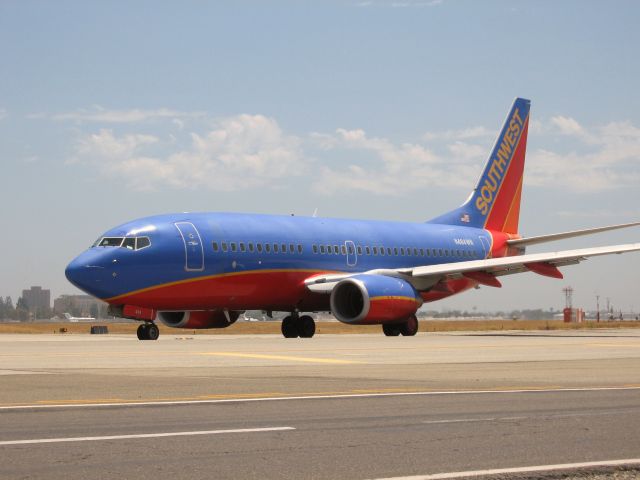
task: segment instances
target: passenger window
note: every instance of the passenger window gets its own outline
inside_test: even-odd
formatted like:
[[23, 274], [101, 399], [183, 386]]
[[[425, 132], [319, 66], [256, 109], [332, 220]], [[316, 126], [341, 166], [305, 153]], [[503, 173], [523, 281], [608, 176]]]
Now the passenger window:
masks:
[[242, 242], [239, 243], [240, 251], [241, 252], [243, 252], [243, 254], [246, 250], [245, 244]]
[[394, 255], [397, 256], [398, 254], [398, 248], [396, 247], [394, 247]]
[[314, 254], [317, 254], [318, 253], [318, 249], [317, 245], [313, 244], [312, 246], [312, 250]]
[[341, 253], [344, 255], [346, 255], [347, 252], [346, 247], [347, 246], [343, 245], [341, 247]]
[[268, 244], [265, 244], [265, 251], [266, 253], [270, 253], [271, 252], [271, 248], [270, 244], [266, 243]]
[[414, 248], [413, 251], [414, 256], [418, 256], [418, 249], [416, 248]]
[[231, 242], [230, 244], [232, 253], [237, 251], [237, 246], [235, 242]]
[[384, 247], [380, 247], [379, 251], [381, 256], [384, 256], [385, 254], [385, 249]]
[[424, 250], [423, 248], [420, 248], [420, 256], [424, 256], [425, 255]]
[[449, 254], [449, 250], [447, 249], [445, 249], [445, 256], [447, 256], [448, 258]]
[[136, 249], [135, 248], [135, 237], [126, 237], [123, 242], [122, 247], [132, 250]]
[[334, 245], [334, 254], [338, 255], [339, 253], [339, 247], [336, 245]]
[[348, 253], [351, 255], [355, 254], [354, 253], [354, 249], [352, 245], [349, 245], [348, 248]]
[[263, 249], [263, 245], [260, 243], [258, 243], [257, 242], [256, 247], [258, 253], [262, 253]]
[[362, 255], [363, 254], [363, 250], [361, 246], [359, 244], [357, 247], [357, 251], [358, 255]]
[[366, 253], [368, 255], [372, 254], [371, 253], [370, 247], [368, 246], [365, 247]]
[[220, 251], [219, 250], [219, 246], [217, 242], [212, 242], [213, 251], [216, 252]]
[[409, 256], [411, 256], [411, 248], [407, 247], [406, 250], [406, 254]]
[[248, 248], [249, 252], [254, 252], [254, 244], [251, 242], [248, 243]]
[[323, 254], [325, 253], [325, 247], [324, 245], [320, 245], [320, 253]]
[[136, 250], [139, 250], [150, 246], [151, 244], [150, 239], [147, 237], [138, 237], [136, 241]]
[[222, 250], [223, 252], [227, 252], [228, 250], [228, 246], [226, 242], [222, 242]]
[[273, 251], [274, 253], [278, 253], [279, 249], [278, 244], [275, 244], [274, 242], [273, 247]]
[[438, 249], [438, 254], [439, 256], [443, 256], [443, 251], [442, 249]]
[[303, 246], [300, 244], [298, 244], [297, 247], [298, 253], [301, 254], [303, 253]]
[[283, 253], [287, 253], [287, 246], [286, 244], [282, 244], [281, 247], [281, 252]]
[[[291, 254], [295, 253], [295, 246], [293, 244], [289, 244], [289, 251]], [[300, 253], [302, 253], [302, 245], [298, 245], [299, 254]]]
[[373, 255], [377, 255], [378, 252], [377, 247], [374, 246], [372, 250], [373, 250]]
[[401, 255], [403, 256], [405, 255], [405, 251], [404, 247], [401, 247], [400, 250]]

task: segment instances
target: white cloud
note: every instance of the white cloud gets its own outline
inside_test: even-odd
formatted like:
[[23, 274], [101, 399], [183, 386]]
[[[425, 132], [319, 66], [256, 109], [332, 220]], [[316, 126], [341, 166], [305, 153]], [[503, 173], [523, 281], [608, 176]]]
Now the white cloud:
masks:
[[449, 130], [438, 132], [428, 132], [423, 135], [423, 139], [426, 141], [447, 140], [466, 140], [487, 137], [497, 136], [497, 132], [491, 131], [482, 126], [476, 126], [458, 130]]
[[322, 167], [318, 178], [314, 184], [314, 189], [320, 193], [329, 194], [343, 190], [357, 190], [390, 195], [400, 195], [429, 186], [444, 184], [453, 185], [467, 184], [476, 173], [470, 173], [465, 164], [473, 149], [461, 143], [453, 146], [453, 157], [462, 156], [445, 161], [433, 152], [419, 144], [411, 143], [396, 144], [385, 138], [368, 137], [363, 129], [348, 130], [337, 129], [335, 135], [317, 134], [311, 135], [321, 148], [334, 150], [341, 149], [369, 152], [373, 156], [365, 162], [351, 163], [339, 168]]
[[104, 129], [83, 138], [77, 144], [75, 160], [94, 164], [106, 175], [123, 181], [130, 187], [137, 190], [151, 190], [163, 187], [186, 188], [204, 188], [220, 191], [233, 191], [256, 187], [277, 187], [276, 180], [301, 174], [305, 166], [298, 139], [284, 134], [275, 120], [261, 115], [240, 115], [219, 121], [215, 129], [205, 134], [190, 133], [190, 148], [163, 155], [154, 154], [149, 147], [163, 147], [159, 139], [151, 135], [131, 134], [116, 136], [112, 130]]
[[560, 116], [555, 116], [551, 118], [550, 123], [559, 130], [561, 134], [566, 135], [574, 135], [579, 136], [585, 133], [581, 125], [574, 119], [570, 117]]
[[566, 188], [580, 192], [595, 192], [637, 185], [640, 178], [640, 129], [628, 122], [614, 122], [600, 127], [586, 128], [570, 117], [553, 117], [550, 122], [552, 126], [557, 127], [562, 135], [574, 136], [577, 143], [568, 153], [555, 152], [545, 149], [539, 149], [528, 154], [526, 183], [537, 186]]
[[148, 110], [140, 109], [114, 110], [106, 109], [98, 105], [89, 110], [83, 109], [71, 112], [56, 114], [51, 116], [52, 119], [58, 121], [74, 121], [80, 123], [88, 122], [109, 123], [138, 123], [152, 120], [163, 119], [197, 118], [206, 116], [204, 112], [184, 112], [163, 108]]

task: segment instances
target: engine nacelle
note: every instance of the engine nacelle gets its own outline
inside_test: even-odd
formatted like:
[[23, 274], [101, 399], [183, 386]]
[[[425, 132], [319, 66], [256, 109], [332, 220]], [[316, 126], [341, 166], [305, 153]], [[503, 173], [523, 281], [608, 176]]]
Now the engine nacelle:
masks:
[[356, 324], [382, 324], [403, 322], [417, 311], [423, 302], [420, 296], [411, 284], [402, 279], [381, 275], [373, 275], [363, 274], [347, 278], [339, 282], [333, 289], [330, 300], [331, 309], [334, 316], [343, 323]]
[[226, 312], [222, 310], [216, 310], [214, 311], [160, 311], [157, 315], [157, 319], [167, 326], [175, 328], [200, 329], [221, 328], [225, 328], [232, 324], [238, 319], [240, 312], [230, 311]]

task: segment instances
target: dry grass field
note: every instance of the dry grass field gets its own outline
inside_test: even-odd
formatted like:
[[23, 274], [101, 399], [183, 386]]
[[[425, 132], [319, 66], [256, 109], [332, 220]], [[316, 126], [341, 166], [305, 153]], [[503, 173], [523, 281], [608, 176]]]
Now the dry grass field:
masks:
[[[591, 329], [598, 328], [635, 328], [640, 327], [640, 322], [631, 321], [617, 322], [604, 322], [566, 323], [555, 320], [494, 320], [472, 321], [420, 320], [420, 332], [475, 331], [546, 330]], [[88, 334], [92, 325], [108, 325], [109, 333], [118, 334], [135, 334], [138, 323], [117, 323], [103, 322], [81, 323], [0, 323], [0, 334]], [[212, 335], [243, 334], [280, 334], [280, 322], [243, 322], [237, 323], [226, 329], [193, 330], [187, 329], [175, 329], [159, 325], [162, 334]], [[347, 334], [380, 333], [380, 326], [351, 326], [336, 322], [317, 322], [316, 334]]]

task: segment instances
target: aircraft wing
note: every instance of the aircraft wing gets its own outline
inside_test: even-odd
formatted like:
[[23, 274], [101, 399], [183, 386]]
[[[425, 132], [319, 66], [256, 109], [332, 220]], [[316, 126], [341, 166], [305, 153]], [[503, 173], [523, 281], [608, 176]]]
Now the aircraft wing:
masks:
[[[563, 266], [577, 264], [591, 257], [612, 254], [619, 254], [635, 251], [640, 251], [640, 243], [630, 244], [531, 254], [488, 259], [395, 269], [381, 269], [359, 272], [359, 274], [386, 275], [405, 279], [419, 291], [427, 290], [446, 280], [467, 277], [485, 285], [499, 287], [500, 283], [496, 277], [530, 271], [543, 275], [562, 279], [562, 275], [558, 268]], [[311, 277], [305, 281], [307, 288], [313, 292], [322, 293], [330, 293], [335, 285], [342, 279], [347, 278], [354, 274], [329, 274]]]

